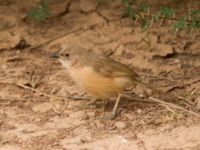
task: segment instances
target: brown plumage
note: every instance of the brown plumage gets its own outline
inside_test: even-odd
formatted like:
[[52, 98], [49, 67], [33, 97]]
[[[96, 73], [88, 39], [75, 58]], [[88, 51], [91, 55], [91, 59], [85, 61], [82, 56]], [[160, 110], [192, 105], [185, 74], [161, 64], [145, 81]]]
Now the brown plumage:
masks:
[[116, 111], [120, 98], [121, 95], [127, 87], [133, 86], [134, 88], [139, 81], [138, 76], [135, 72], [130, 69], [125, 65], [110, 58], [84, 49], [76, 46], [75, 46], [71, 48], [66, 48], [62, 50], [58, 53], [59, 60], [67, 70], [67, 71], [69, 75], [76, 83], [80, 87], [91, 95], [97, 98], [106, 99], [108, 99], [112, 97], [118, 97], [114, 108], [112, 113], [112, 117], [114, 117], [116, 113]]

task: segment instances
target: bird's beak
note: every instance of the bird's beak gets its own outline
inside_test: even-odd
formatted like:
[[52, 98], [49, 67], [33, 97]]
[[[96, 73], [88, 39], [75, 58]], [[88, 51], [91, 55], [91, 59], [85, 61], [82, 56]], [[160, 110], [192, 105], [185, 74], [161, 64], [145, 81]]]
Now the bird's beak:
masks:
[[59, 58], [59, 53], [64, 49], [60, 49], [57, 51], [52, 53], [50, 57], [51, 58]]
[[50, 57], [51, 58], [59, 58], [59, 51], [55, 52], [53, 52]]

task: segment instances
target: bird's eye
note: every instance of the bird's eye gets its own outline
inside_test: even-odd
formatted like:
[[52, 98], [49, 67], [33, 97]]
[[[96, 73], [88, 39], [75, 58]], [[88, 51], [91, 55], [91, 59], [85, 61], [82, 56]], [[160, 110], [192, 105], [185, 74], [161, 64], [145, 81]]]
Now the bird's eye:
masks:
[[69, 57], [69, 54], [65, 54], [65, 57]]

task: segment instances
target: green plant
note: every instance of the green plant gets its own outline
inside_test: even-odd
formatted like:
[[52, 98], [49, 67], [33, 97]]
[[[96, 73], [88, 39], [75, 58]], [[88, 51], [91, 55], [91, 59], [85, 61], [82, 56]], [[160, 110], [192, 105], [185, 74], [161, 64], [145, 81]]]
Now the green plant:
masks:
[[166, 7], [161, 7], [160, 10], [154, 13], [150, 13], [150, 9], [148, 5], [146, 4], [141, 4], [141, 5], [137, 7], [135, 7], [139, 9], [134, 9], [133, 5], [133, 1], [129, 0], [123, 0], [121, 1], [125, 8], [125, 16], [131, 17], [131, 18], [137, 20], [141, 20], [142, 22], [141, 26], [143, 30], [146, 30], [155, 22], [159, 23], [159, 25], [162, 25], [164, 21], [168, 21], [172, 28], [175, 29], [176, 32], [184, 29], [188, 29], [191, 31], [194, 29], [200, 30], [200, 10], [190, 10], [186, 12], [182, 16], [176, 17], [176, 12], [174, 9]]
[[124, 5], [126, 8], [125, 10], [124, 8], [124, 16], [127, 16], [133, 19], [136, 18], [135, 14], [132, 8], [131, 3], [129, 0], [121, 0]]
[[30, 18], [31, 18], [37, 21], [38, 22], [43, 22], [49, 17], [50, 13], [47, 0], [41, 0], [39, 5], [35, 8], [30, 11], [27, 16]]

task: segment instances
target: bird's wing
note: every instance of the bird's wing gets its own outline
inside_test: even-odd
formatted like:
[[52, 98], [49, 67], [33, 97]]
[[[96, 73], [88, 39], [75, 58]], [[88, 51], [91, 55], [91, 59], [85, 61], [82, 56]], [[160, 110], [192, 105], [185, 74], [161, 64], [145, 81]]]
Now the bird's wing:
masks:
[[92, 63], [89, 65], [93, 65], [92, 66], [95, 70], [96, 71], [102, 75], [106, 77], [129, 77], [133, 79], [135, 79], [137, 80], [138, 75], [133, 70], [129, 69], [126, 65], [122, 64], [121, 63], [114, 60], [108, 57], [103, 56], [99, 55], [97, 56], [96, 54], [95, 58], [97, 58], [93, 61], [96, 61]]

